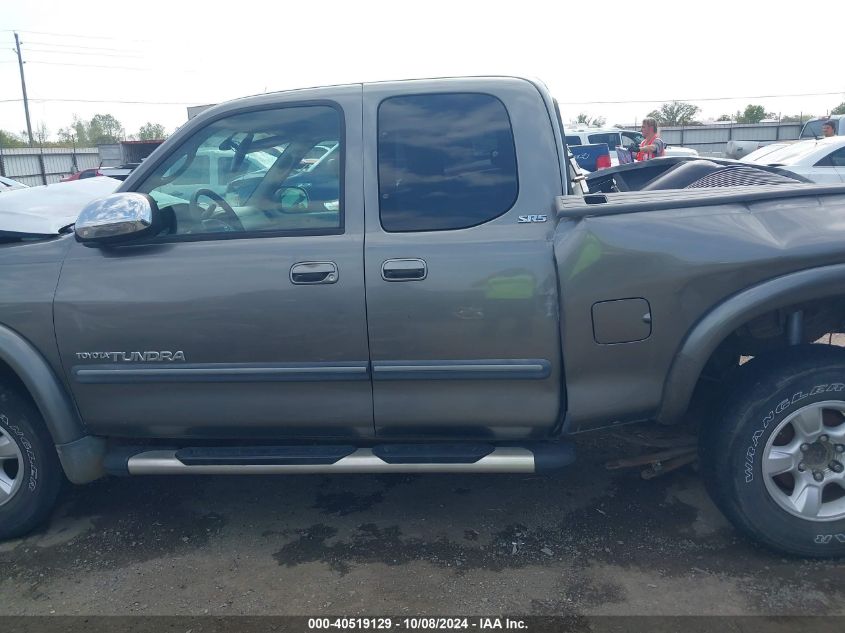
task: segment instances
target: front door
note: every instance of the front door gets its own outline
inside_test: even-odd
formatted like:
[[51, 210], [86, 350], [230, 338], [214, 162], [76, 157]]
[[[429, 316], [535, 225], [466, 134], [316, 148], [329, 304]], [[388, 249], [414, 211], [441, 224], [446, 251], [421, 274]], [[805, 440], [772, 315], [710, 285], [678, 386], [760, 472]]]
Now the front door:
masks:
[[[330, 102], [319, 94], [297, 93], [298, 101], [281, 102], [247, 110], [231, 109], [184, 133], [172, 151], [126, 185], [155, 199], [166, 224], [161, 234], [142, 243], [94, 249], [75, 243], [64, 265], [55, 301], [57, 335], [62, 361], [82, 416], [92, 432], [120, 436], [179, 437], [365, 437], [373, 435], [372, 402], [364, 302], [362, 173], [359, 161], [345, 159], [361, 153], [361, 88], [333, 89]], [[322, 161], [320, 173], [309, 156], [328, 141], [334, 149], [333, 162]]]

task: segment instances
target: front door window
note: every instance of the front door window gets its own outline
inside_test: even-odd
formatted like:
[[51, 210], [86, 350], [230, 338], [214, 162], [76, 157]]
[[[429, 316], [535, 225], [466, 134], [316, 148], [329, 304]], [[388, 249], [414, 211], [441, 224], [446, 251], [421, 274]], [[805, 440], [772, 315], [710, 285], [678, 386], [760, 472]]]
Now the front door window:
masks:
[[213, 235], [222, 233], [287, 232], [342, 228], [342, 207], [340, 197], [340, 170], [343, 153], [340, 114], [330, 106], [301, 106], [237, 114], [209, 124], [190, 138], [149, 175], [137, 190], [148, 194], [156, 201], [166, 220], [165, 233], [171, 235]]

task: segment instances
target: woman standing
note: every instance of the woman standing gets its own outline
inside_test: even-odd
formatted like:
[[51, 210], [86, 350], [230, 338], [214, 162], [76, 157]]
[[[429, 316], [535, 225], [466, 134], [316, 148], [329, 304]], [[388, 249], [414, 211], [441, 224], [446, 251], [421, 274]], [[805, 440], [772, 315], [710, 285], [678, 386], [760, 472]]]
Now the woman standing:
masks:
[[636, 155], [636, 161], [642, 161], [647, 160], [665, 155], [665, 143], [658, 137], [657, 124], [655, 118], [644, 118], [641, 129], [644, 139], [639, 146], [639, 150]]

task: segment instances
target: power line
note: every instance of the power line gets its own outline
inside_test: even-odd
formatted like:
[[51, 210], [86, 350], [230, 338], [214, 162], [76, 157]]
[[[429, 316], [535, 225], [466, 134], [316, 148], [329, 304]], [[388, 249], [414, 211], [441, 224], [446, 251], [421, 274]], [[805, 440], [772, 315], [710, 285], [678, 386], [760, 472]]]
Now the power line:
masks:
[[98, 52], [83, 52], [75, 51], [53, 50], [38, 48], [34, 48], [31, 46], [27, 45], [27, 51], [52, 54], [69, 55], [77, 55], [88, 56], [105, 57], [130, 58], [143, 59], [143, 56], [139, 55], [127, 55]]
[[[105, 40], [126, 42], [151, 43], [151, 40], [145, 40], [122, 38], [118, 38], [102, 36], [88, 35], [82, 35], [63, 33], [20, 30], [16, 32], [29, 34], [55, 36], [67, 38], [88, 39], [100, 39]], [[15, 29], [4, 29], [0, 32], [15, 32]]]
[[45, 45], [53, 47], [70, 48], [88, 50], [108, 51], [115, 52], [141, 52], [140, 50], [136, 49], [108, 48], [110, 47], [95, 47], [82, 45], [46, 42], [35, 40], [28, 40], [26, 44]]
[[[182, 106], [197, 105], [203, 103], [198, 101], [186, 102], [168, 102], [146, 101], [116, 100], [71, 99], [37, 98], [29, 98], [29, 101], [47, 103], [47, 102], [90, 103], [138, 104], [143, 105], [178, 105]], [[22, 102], [22, 99], [2, 99], [0, 103]]]
[[146, 71], [152, 71], [156, 69], [145, 67], [134, 67], [111, 65], [81, 64], [66, 63], [32, 60], [31, 60], [26, 63], [31, 64], [47, 65], [56, 66], [70, 66], [84, 68], [99, 68], [125, 70]]
[[719, 101], [745, 99], [779, 98], [792, 97], [828, 96], [845, 94], [842, 90], [835, 92], [813, 93], [779, 94], [744, 96], [716, 97], [686, 98], [635, 100], [593, 101], [568, 102], [558, 101], [562, 105], [592, 105], [615, 104], [646, 104], [677, 101], [682, 102], [713, 101]]
[[[124, 70], [148, 72], [157, 72], [161, 69], [148, 67], [134, 67], [117, 65], [81, 64], [33, 59], [29, 59], [25, 64], [31, 64], [53, 66], [66, 66], [82, 68], [94, 68], [109, 69]], [[182, 70], [169, 71], [169, 74], [194, 74], [202, 71], [194, 69], [180, 69]], [[0, 63], [17, 63], [15, 62], [4, 62], [0, 61]]]

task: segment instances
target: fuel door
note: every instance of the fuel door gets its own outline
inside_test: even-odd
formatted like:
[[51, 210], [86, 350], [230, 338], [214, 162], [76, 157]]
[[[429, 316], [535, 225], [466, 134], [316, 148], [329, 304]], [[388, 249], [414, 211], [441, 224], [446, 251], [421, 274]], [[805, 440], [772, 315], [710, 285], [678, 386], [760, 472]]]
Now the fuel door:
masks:
[[647, 339], [652, 333], [652, 323], [651, 310], [648, 301], [640, 297], [598, 302], [592, 305], [592, 315], [594, 338], [595, 342], [601, 344], [614, 344], [635, 342]]

